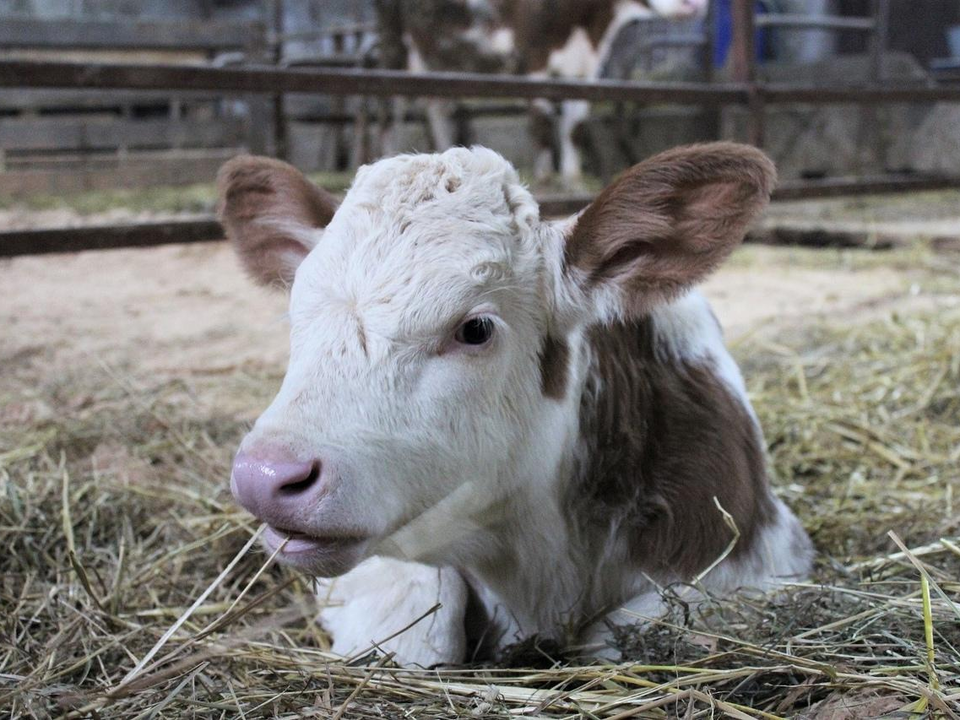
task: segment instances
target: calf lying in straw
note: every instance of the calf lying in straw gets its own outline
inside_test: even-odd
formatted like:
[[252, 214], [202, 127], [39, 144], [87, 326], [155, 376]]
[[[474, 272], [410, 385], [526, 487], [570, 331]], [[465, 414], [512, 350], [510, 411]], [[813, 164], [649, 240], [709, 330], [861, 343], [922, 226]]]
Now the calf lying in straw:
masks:
[[350, 654], [378, 643], [404, 663], [428, 666], [496, 652], [526, 636], [576, 638], [593, 652], [603, 651], [611, 624], [663, 612], [660, 587], [676, 582], [723, 594], [743, 586], [761, 588], [808, 572], [812, 547], [797, 520], [767, 486], [761, 431], [708, 303], [691, 288], [729, 256], [769, 197], [776, 171], [761, 151], [718, 142], [668, 151], [629, 169], [578, 216], [558, 222], [544, 220], [511, 166], [493, 151], [479, 148], [389, 158], [361, 169], [341, 205], [288, 164], [247, 156], [228, 162], [219, 176], [222, 220], [247, 270], [260, 283], [290, 287], [291, 357], [279, 394], [244, 440], [233, 466], [232, 489], [241, 504], [267, 524], [264, 544], [282, 560], [319, 577], [327, 607], [320, 616], [339, 653]]

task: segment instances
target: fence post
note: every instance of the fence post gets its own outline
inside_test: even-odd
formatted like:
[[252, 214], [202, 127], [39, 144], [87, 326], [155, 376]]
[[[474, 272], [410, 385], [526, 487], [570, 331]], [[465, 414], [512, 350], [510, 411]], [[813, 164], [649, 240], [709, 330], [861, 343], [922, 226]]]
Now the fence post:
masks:
[[[872, 4], [874, 26], [869, 49], [870, 53], [870, 83], [874, 86], [881, 86], [884, 75], [884, 55], [887, 45], [889, 18], [889, 0], [874, 0]], [[884, 112], [882, 108], [864, 107], [862, 111], [862, 118], [866, 125], [874, 151], [874, 160], [877, 166], [876, 170], [881, 173], [887, 165], [887, 156], [882, 123], [889, 122], [890, 112]]]
[[[716, 19], [716, 2], [709, 2], [704, 20], [704, 42], [701, 49], [701, 60], [703, 73], [702, 82], [710, 83], [715, 80], [714, 63], [715, 44], [714, 31]], [[722, 126], [721, 119], [722, 112], [720, 107], [703, 107], [702, 112], [702, 121], [706, 131], [712, 141], [721, 139]]]
[[[283, 93], [278, 93], [272, 96], [272, 121], [275, 157], [286, 160], [288, 153], [288, 147], [284, 97]], [[276, 67], [280, 66], [283, 58], [284, 42], [284, 5], [283, 0], [272, 0], [272, 36], [270, 40], [272, 64]]]
[[883, 54], [886, 48], [889, 22], [889, 0], [873, 0], [873, 30], [869, 49], [871, 58], [870, 79], [875, 84], [879, 84], [884, 74], [883, 65]]
[[[248, 108], [247, 142], [249, 151], [254, 154], [264, 155], [274, 152], [273, 134], [271, 127], [272, 112], [269, 98], [262, 95], [250, 93], [244, 97]], [[263, 63], [269, 61], [269, 41], [266, 23], [259, 22], [259, 32], [254, 33], [249, 45], [245, 48], [246, 62]]]
[[762, 147], [764, 139], [764, 105], [756, 84], [756, 72], [755, 61], [756, 57], [755, 34], [754, 0], [733, 0], [731, 9], [733, 32], [731, 51], [731, 68], [734, 82], [747, 84], [749, 88], [748, 121], [748, 141], [758, 147]]

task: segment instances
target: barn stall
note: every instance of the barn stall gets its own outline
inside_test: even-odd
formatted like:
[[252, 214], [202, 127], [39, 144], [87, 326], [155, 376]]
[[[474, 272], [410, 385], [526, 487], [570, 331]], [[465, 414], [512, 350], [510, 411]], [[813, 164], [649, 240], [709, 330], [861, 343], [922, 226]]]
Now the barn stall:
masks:
[[[809, 179], [787, 176], [748, 245], [704, 287], [726, 329], [764, 427], [777, 491], [798, 513], [819, 550], [815, 576], [774, 596], [713, 603], [693, 613], [677, 601], [669, 615], [650, 625], [626, 628], [616, 637], [623, 664], [583, 663], [565, 647], [530, 641], [504, 663], [422, 671], [396, 668], [372, 643], [369, 654], [344, 660], [330, 655], [308, 579], [272, 563], [255, 548], [258, 525], [232, 502], [227, 485], [230, 459], [240, 439], [280, 385], [286, 356], [285, 299], [251, 288], [219, 238], [209, 184], [145, 193], [126, 189], [4, 200], [0, 246], [4, 291], [3, 382], [0, 388], [0, 526], [7, 548], [3, 568], [0, 705], [13, 716], [90, 716], [545, 717], [876, 717], [897, 713], [950, 718], [958, 713], [960, 545], [954, 490], [960, 480], [960, 283], [956, 269], [960, 198], [941, 151], [935, 170]], [[808, 112], [819, 104], [895, 114], [896, 104], [940, 102], [921, 121], [946, 124], [960, 92], [947, 81], [821, 87], [764, 79], [750, 48], [752, 13], [738, 3], [731, 79], [706, 83], [528, 81], [516, 78], [408, 76], [365, 70], [70, 63], [32, 58], [0, 62], [0, 84], [9, 87], [130, 92], [289, 93], [345, 98], [403, 94], [474, 98], [584, 97], [596, 101], [729, 109], [717, 131], [761, 144], [777, 144], [778, 108]], [[584, 194], [544, 195], [544, 213], [562, 215], [583, 207]], [[349, 175], [319, 178], [342, 191]], [[821, 127], [845, 125], [820, 115]]]

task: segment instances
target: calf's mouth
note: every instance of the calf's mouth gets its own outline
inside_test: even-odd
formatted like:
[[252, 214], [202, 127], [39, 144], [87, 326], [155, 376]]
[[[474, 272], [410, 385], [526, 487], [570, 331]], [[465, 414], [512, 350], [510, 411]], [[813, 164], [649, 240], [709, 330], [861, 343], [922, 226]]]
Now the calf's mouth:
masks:
[[316, 535], [303, 531], [290, 528], [278, 527], [267, 524], [263, 536], [263, 544], [268, 552], [282, 562], [299, 568], [319, 576], [329, 577], [342, 574], [357, 564], [364, 557], [364, 549], [371, 538], [361, 535]]

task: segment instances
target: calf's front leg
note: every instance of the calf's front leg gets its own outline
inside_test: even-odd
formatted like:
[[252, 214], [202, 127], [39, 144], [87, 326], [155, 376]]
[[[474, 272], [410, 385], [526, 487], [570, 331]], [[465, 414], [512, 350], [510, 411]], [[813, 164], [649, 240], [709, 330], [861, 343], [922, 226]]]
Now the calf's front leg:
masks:
[[[318, 618], [322, 626], [332, 636], [334, 653], [347, 657], [378, 647], [383, 651], [396, 653], [394, 658], [400, 665], [429, 667], [462, 663], [466, 653], [465, 617], [468, 592], [466, 583], [455, 569], [447, 567], [437, 568], [418, 563], [373, 556], [342, 577], [317, 580], [318, 599], [322, 607]], [[423, 618], [438, 603], [442, 607]]]

